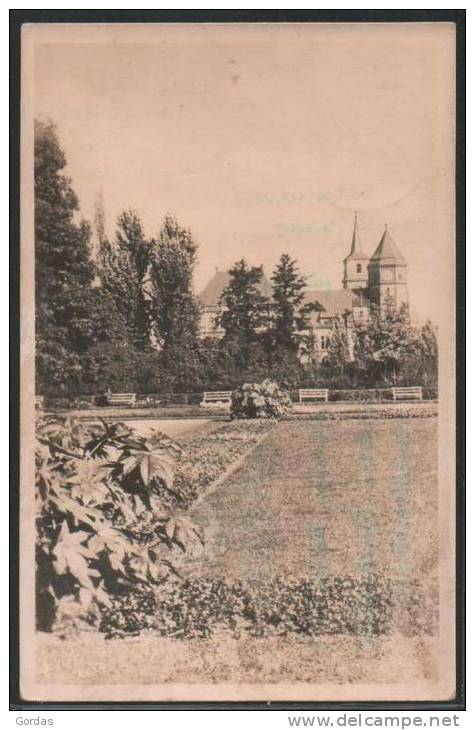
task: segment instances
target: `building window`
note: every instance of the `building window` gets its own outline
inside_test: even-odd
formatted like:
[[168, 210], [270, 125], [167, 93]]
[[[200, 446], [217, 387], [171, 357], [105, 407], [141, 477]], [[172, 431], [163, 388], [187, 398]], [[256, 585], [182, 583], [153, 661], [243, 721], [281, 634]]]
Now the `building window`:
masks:
[[357, 264], [356, 266], [356, 270], [358, 274], [362, 273], [362, 266], [361, 264]]
[[322, 335], [321, 338], [320, 343], [321, 350], [326, 350], [328, 347], [329, 342], [329, 338], [326, 336]]

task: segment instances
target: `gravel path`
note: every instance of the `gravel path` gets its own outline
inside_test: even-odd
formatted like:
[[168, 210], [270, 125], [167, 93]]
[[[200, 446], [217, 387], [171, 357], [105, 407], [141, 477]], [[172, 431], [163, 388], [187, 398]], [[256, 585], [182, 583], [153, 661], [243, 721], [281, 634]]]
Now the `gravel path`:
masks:
[[207, 425], [209, 421], [205, 419], [142, 419], [144, 420], [136, 419], [138, 420], [128, 421], [127, 425], [132, 426], [141, 435], [148, 436], [152, 430], [158, 430], [163, 432], [172, 438], [179, 437], [186, 433], [196, 429], [203, 428]]

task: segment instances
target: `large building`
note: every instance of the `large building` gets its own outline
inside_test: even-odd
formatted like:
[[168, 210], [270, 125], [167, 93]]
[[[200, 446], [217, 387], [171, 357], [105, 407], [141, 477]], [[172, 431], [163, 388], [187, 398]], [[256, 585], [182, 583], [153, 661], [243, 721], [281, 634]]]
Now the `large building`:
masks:
[[[313, 353], [307, 353], [303, 358], [321, 360], [325, 355], [335, 319], [340, 318], [349, 328], [354, 321], [367, 319], [371, 310], [380, 309], [389, 295], [397, 307], [408, 302], [406, 271], [407, 267], [404, 258], [390, 234], [386, 226], [380, 241], [371, 257], [365, 254], [361, 240], [357, 217], [355, 216], [349, 254], [343, 261], [343, 288], [336, 290], [306, 290], [304, 304], [316, 303], [320, 305], [319, 310], [311, 313], [309, 317], [315, 349]], [[218, 270], [198, 297], [202, 307], [201, 337], [220, 338], [224, 334], [217, 323], [223, 308], [220, 302], [221, 294], [229, 281], [229, 273]], [[272, 296], [272, 285], [264, 275], [260, 284], [260, 292], [269, 300]]]

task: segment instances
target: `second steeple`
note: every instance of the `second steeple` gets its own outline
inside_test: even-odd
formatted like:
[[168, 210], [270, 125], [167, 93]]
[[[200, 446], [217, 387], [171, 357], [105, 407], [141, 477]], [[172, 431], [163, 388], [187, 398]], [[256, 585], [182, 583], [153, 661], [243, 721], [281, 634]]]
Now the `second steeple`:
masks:
[[355, 212], [353, 233], [350, 252], [343, 262], [344, 268], [343, 285], [344, 289], [359, 290], [366, 289], [368, 282], [368, 272], [367, 268], [369, 259], [367, 255], [364, 253], [360, 237], [358, 223], [357, 215]]

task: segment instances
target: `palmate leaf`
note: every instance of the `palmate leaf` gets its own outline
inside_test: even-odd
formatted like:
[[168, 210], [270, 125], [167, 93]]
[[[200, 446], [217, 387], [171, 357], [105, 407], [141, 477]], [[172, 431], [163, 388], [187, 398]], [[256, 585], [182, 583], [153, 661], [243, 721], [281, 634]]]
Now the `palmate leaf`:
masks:
[[200, 545], [204, 545], [204, 541], [203, 537], [193, 523], [189, 519], [182, 517], [175, 519], [175, 524], [173, 537], [173, 541], [185, 551], [190, 544], [200, 543]]
[[180, 456], [182, 453], [182, 448], [169, 437], [161, 431], [153, 431], [150, 436], [146, 440], [146, 445], [149, 450], [153, 450], [159, 448], [169, 451], [175, 458]]
[[81, 522], [89, 526], [95, 530], [105, 521], [104, 517], [100, 511], [91, 506], [85, 507], [75, 500], [70, 497], [63, 491], [57, 496], [49, 494], [49, 501], [62, 513], [71, 516], [76, 526]]
[[107, 457], [109, 450], [111, 446], [120, 447], [132, 435], [132, 429], [128, 427], [122, 422], [110, 424], [100, 418], [101, 425], [103, 429], [103, 433], [95, 433], [92, 437], [86, 444], [84, 448], [85, 454], [94, 459], [101, 458], [103, 459]]
[[103, 480], [105, 475], [103, 470], [99, 470], [99, 463], [91, 458], [86, 458], [75, 461], [74, 468], [75, 466], [75, 473], [68, 478], [68, 483], [82, 486], [95, 485]]
[[133, 547], [129, 540], [118, 530], [108, 524], [98, 531], [98, 534], [92, 537], [89, 545], [98, 552], [107, 547], [108, 552], [118, 561], [123, 561], [128, 553], [133, 552]]
[[58, 488], [58, 483], [61, 478], [61, 475], [59, 469], [61, 466], [61, 462], [50, 460], [45, 460], [38, 457], [36, 468], [36, 485], [39, 495], [43, 501], [47, 500], [49, 493], [53, 490]]
[[154, 479], [161, 479], [167, 487], [173, 486], [174, 472], [174, 458], [164, 449], [158, 448], [153, 450], [136, 450], [122, 462], [124, 475], [130, 474], [134, 469], [138, 469], [144, 485], [148, 488]]
[[204, 541], [203, 537], [192, 521], [184, 517], [171, 517], [160, 519], [160, 525], [155, 532], [161, 541], [165, 541], [170, 547], [175, 544], [184, 552], [191, 546], [204, 545]]
[[173, 485], [174, 473], [174, 459], [166, 453], [163, 449], [157, 449], [151, 452], [144, 452], [144, 456], [141, 461], [140, 468], [140, 472], [144, 482], [148, 487], [153, 479], [162, 479], [166, 486], [170, 487]]
[[64, 521], [61, 528], [53, 554], [56, 559], [53, 566], [57, 574], [63, 574], [68, 570], [79, 582], [83, 586], [88, 587], [92, 586], [91, 575], [86, 558], [95, 558], [94, 553], [84, 544], [90, 537], [90, 533], [82, 530], [74, 532], [70, 532], [66, 521]]

